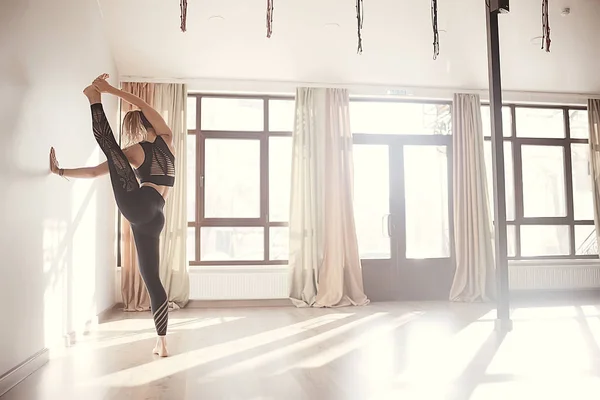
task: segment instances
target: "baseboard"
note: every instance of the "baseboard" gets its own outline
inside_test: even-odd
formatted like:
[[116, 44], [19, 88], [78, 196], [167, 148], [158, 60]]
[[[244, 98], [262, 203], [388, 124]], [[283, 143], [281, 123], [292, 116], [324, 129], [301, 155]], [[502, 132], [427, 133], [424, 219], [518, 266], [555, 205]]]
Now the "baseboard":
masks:
[[30, 358], [0, 377], [0, 397], [6, 393], [33, 373], [39, 369], [49, 361], [49, 353], [48, 349], [43, 349]]
[[511, 305], [518, 306], [531, 304], [529, 303], [542, 304], [563, 303], [571, 305], [573, 304], [590, 302], [597, 303], [600, 298], [600, 288], [591, 288], [589, 289], [554, 289], [542, 290], [538, 289], [532, 290], [511, 290], [510, 297]]
[[100, 324], [108, 321], [115, 310], [122, 310], [123, 306], [123, 303], [117, 303], [112, 306], [101, 312], [97, 317], [97, 323]]
[[185, 308], [238, 308], [261, 307], [289, 307], [293, 306], [291, 300], [287, 299], [266, 299], [262, 300], [257, 299], [253, 300], [190, 300]]

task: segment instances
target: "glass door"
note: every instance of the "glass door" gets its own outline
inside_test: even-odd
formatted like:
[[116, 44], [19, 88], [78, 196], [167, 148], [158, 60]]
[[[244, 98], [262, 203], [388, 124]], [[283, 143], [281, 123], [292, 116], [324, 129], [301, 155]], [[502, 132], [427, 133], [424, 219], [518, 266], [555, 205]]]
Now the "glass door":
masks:
[[381, 143], [355, 143], [353, 147], [354, 173], [354, 205], [355, 223], [358, 241], [359, 253], [362, 263], [365, 291], [371, 300], [391, 300], [395, 298], [391, 282], [395, 279], [396, 271], [397, 247], [395, 237], [395, 220], [392, 210], [393, 187], [391, 184], [393, 171], [391, 167], [392, 149], [389, 144]]
[[355, 222], [360, 255], [361, 259], [376, 260], [390, 260], [392, 256], [391, 236], [392, 226], [392, 217], [390, 211], [390, 176], [389, 145], [380, 145], [358, 144], [353, 146], [354, 168], [354, 198]]
[[414, 140], [404, 137], [391, 137], [386, 141], [360, 142], [356, 140], [353, 148], [354, 164], [354, 200], [355, 218], [359, 249], [367, 295], [373, 300], [407, 299], [430, 299], [447, 298], [454, 270], [452, 245], [451, 193], [451, 157], [448, 139], [443, 137], [432, 141], [428, 144], [415, 144]]
[[399, 254], [396, 260], [397, 278], [395, 290], [396, 298], [406, 300], [444, 300], [448, 297], [455, 269], [454, 262], [451, 194], [452, 190], [451, 159], [451, 145], [440, 140], [425, 144], [404, 143], [398, 146], [398, 156], [394, 164], [398, 170], [397, 179], [391, 184], [399, 187], [396, 212], [401, 218], [398, 237]]

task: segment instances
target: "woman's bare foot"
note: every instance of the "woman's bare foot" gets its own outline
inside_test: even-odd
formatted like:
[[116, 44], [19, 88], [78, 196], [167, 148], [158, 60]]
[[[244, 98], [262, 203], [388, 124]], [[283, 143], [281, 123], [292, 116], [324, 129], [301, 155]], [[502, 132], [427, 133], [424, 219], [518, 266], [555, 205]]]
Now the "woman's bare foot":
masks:
[[153, 350], [153, 354], [159, 355], [161, 357], [168, 357], [168, 353], [166, 343], [166, 337], [164, 336], [158, 336], [156, 344]]
[[84, 95], [89, 98], [88, 99], [90, 103], [90, 104], [101, 103], [101, 95], [99, 91], [95, 89], [92, 85], [90, 85], [83, 90]]

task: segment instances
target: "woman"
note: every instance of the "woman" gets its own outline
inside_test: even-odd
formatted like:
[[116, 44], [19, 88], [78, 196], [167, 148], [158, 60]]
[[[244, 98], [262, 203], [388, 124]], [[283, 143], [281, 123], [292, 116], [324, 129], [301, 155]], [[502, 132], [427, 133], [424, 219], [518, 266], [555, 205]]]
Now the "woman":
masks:
[[[136, 96], [113, 87], [106, 80], [109, 74], [102, 74], [83, 91], [91, 104], [92, 124], [95, 139], [106, 156], [107, 161], [95, 167], [70, 169], [59, 168], [54, 149], [51, 149], [50, 158], [51, 171], [59, 176], [75, 178], [93, 178], [109, 173], [117, 206], [124, 217], [130, 222], [137, 250], [140, 272], [151, 298], [151, 308], [158, 337], [153, 353], [163, 357], [167, 357], [166, 336], [168, 321], [168, 298], [159, 277], [159, 237], [165, 222], [163, 211], [166, 197], [175, 180], [174, 155], [172, 132], [160, 114], [144, 101]], [[123, 121], [123, 134], [132, 142], [139, 142], [122, 150], [117, 143], [103, 109], [101, 102], [101, 92], [117, 96], [139, 108], [126, 114]]]

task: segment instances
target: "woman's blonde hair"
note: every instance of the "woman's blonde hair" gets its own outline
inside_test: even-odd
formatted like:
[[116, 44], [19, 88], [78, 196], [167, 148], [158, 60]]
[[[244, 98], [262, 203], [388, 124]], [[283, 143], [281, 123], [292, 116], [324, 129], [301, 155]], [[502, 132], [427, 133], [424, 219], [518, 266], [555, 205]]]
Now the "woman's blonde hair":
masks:
[[140, 110], [133, 110], [126, 113], [123, 120], [122, 127], [122, 133], [127, 145], [135, 144], [146, 139], [147, 131], [153, 127], [152, 126]]

